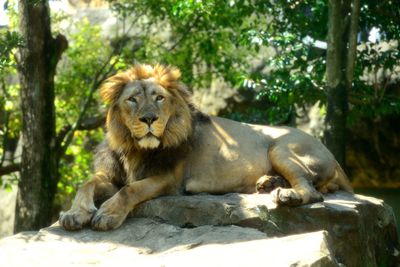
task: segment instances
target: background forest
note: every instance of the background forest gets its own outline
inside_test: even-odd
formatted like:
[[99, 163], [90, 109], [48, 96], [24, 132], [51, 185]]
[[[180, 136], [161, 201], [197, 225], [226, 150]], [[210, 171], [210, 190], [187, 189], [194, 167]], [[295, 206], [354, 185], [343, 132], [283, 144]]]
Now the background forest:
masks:
[[355, 0], [351, 1], [295, 0], [248, 1], [244, 0], [216, 1], [182, 0], [112, 1], [50, 1], [40, 0], [2, 1], [8, 20], [0, 29], [0, 186], [8, 190], [18, 190], [15, 220], [15, 231], [39, 229], [58, 217], [59, 210], [67, 208], [79, 185], [90, 176], [92, 151], [103, 138], [106, 106], [100, 102], [97, 89], [105, 78], [137, 62], [170, 64], [181, 68], [183, 81], [193, 90], [196, 103], [205, 112], [245, 122], [296, 126], [323, 140], [346, 169], [355, 187], [400, 188], [400, 54], [399, 49], [400, 27], [400, 0]]

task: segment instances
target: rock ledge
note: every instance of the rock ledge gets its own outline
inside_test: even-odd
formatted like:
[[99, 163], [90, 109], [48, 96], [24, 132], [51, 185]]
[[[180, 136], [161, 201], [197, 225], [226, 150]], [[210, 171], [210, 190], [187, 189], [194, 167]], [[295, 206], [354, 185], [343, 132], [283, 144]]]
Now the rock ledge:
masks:
[[279, 207], [272, 203], [269, 195], [265, 194], [245, 195], [231, 194], [221, 196], [205, 195], [164, 197], [143, 203], [119, 229], [108, 232], [97, 232], [87, 229], [76, 232], [66, 232], [57, 224], [37, 232], [26, 232], [0, 240], [0, 266], [108, 266], [112, 265], [125, 266], [211, 266], [290, 266], [400, 266], [399, 246], [393, 212], [391, 208], [379, 199], [339, 192], [335, 194], [326, 196], [324, 202], [295, 208]]

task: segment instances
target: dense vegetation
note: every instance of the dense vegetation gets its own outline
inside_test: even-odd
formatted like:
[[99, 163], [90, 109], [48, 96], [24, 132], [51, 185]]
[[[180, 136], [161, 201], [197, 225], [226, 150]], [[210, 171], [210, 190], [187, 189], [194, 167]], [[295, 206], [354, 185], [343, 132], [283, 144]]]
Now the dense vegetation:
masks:
[[[54, 79], [58, 169], [56, 197], [54, 201], [55, 211], [73, 196], [78, 185], [90, 175], [90, 166], [93, 148], [102, 138], [105, 106], [100, 102], [96, 91], [100, 83], [109, 75], [125, 68], [135, 61], [176, 65], [182, 69], [184, 82], [192, 88], [207, 90], [214, 79], [222, 79], [246, 97], [249, 104], [236, 110], [234, 106], [222, 114], [233, 119], [259, 123], [280, 124], [292, 123], [302, 109], [318, 103], [321, 115], [326, 113], [327, 96], [326, 85], [326, 43], [328, 31], [328, 2], [323, 0], [285, 1], [246, 1], [242, 0], [220, 1], [191, 1], [167, 0], [129, 1], [109, 1], [109, 7], [117, 19], [111, 30], [105, 33], [100, 26], [83, 19], [69, 27], [67, 32], [61, 24], [72, 19], [62, 13], [51, 14], [53, 36], [63, 33], [68, 41], [68, 46], [58, 64]], [[399, 0], [385, 1], [369, 0], [361, 3], [357, 40], [357, 55], [351, 89], [348, 93], [349, 112], [347, 118], [347, 128], [351, 128], [366, 120], [376, 121], [400, 116], [400, 101], [398, 85], [400, 77], [398, 40], [400, 36], [400, 4]], [[22, 115], [19, 107], [21, 86], [17, 78], [18, 48], [24, 47], [26, 43], [18, 27], [18, 13], [15, 1], [7, 1], [7, 10], [10, 20], [8, 28], [1, 30], [0, 45], [0, 148], [2, 175], [19, 169], [16, 145], [21, 133]], [[0, 177], [0, 184], [8, 189], [18, 176], [13, 174]], [[372, 29], [380, 29], [380, 40], [368, 40]], [[350, 17], [343, 16], [343, 25], [349, 23]]]

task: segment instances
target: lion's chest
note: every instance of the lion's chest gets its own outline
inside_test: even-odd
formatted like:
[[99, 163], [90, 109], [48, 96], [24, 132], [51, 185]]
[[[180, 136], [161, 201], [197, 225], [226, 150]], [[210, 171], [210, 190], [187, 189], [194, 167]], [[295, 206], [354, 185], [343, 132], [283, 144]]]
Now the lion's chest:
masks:
[[127, 179], [126, 183], [130, 183], [150, 177], [164, 175], [173, 172], [176, 167], [178, 163], [186, 154], [187, 148], [183, 147], [177, 147], [177, 148], [158, 150], [152, 150], [132, 153], [125, 156], [121, 157], [123, 168], [126, 175]]

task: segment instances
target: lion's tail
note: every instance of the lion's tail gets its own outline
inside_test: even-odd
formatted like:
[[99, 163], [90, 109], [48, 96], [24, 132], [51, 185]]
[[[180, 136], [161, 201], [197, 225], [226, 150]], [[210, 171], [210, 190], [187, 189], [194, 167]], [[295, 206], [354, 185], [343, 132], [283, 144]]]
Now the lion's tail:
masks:
[[335, 174], [333, 180], [338, 186], [339, 184], [340, 189], [342, 189], [349, 192], [354, 193], [354, 191], [348, 178], [344, 171], [338, 162], [336, 162]]

